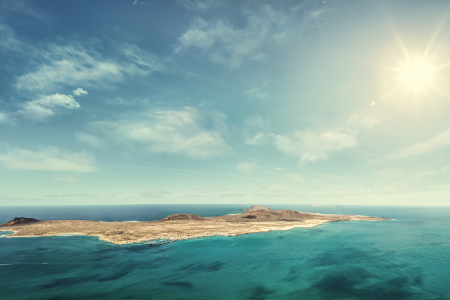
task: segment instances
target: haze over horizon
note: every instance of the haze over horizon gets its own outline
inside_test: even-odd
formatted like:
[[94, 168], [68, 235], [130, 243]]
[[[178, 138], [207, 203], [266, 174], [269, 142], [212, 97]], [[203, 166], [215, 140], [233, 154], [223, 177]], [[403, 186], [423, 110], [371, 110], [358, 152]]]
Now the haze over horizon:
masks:
[[394, 0], [390, 1], [331, 0], [311, 1], [252, 1], [184, 0], [168, 1], [124, 0], [70, 1], [43, 0], [39, 1], [0, 1], [0, 205], [171, 204], [250, 204], [405, 205], [450, 205], [450, 102], [450, 7], [447, 1]]

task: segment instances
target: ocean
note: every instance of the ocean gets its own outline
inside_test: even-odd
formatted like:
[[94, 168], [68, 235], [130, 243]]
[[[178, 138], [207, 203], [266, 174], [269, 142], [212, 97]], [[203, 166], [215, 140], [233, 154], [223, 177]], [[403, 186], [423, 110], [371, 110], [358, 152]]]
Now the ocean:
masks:
[[[302, 205], [267, 205], [272, 209], [285, 209], [328, 214], [354, 214], [390, 218], [395, 220], [378, 222], [353, 221], [328, 223], [312, 228], [298, 228], [286, 231], [277, 231], [229, 237], [210, 237], [179, 241], [155, 247], [143, 244], [127, 245], [116, 245], [89, 236], [67, 236], [20, 238], [6, 238], [7, 231], [0, 232], [0, 299], [34, 299], [128, 299], [296, 299], [363, 299], [367, 300], [390, 299], [450, 299], [450, 207], [391, 207], [375, 206], [313, 207]], [[119, 205], [115, 206], [51, 206], [29, 207], [0, 207], [0, 224], [20, 216], [47, 220], [82, 219], [105, 221], [146, 221], [157, 220], [175, 213], [189, 213], [207, 216], [241, 213], [240, 209], [251, 205]]]

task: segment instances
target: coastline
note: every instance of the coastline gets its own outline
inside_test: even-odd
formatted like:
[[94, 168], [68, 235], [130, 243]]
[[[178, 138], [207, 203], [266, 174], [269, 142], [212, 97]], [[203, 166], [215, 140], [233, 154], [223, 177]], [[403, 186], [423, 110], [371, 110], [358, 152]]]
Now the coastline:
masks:
[[[70, 233], [58, 233], [46, 235], [16, 235], [20, 231], [6, 230], [4, 231], [12, 231], [13, 233], [3, 235], [0, 237], [11, 238], [34, 238], [56, 236], [91, 236], [98, 237], [100, 240], [118, 245], [132, 244], [143, 243], [149, 243], [147, 244], [157, 243], [162, 240], [169, 240], [169, 242], [173, 242], [183, 240], [194, 239], [215, 236], [235, 236], [247, 234], [268, 232], [275, 231], [283, 231], [290, 230], [296, 228], [312, 228], [323, 224], [329, 222], [327, 221], [317, 224], [311, 224], [307, 225], [303, 224], [297, 225], [289, 225], [289, 226], [270, 229], [237, 233], [230, 233], [222, 232], [208, 233], [189, 235], [189, 234], [169, 236], [158, 236], [146, 237], [138, 239], [123, 241], [118, 241], [107, 237], [101, 234], [95, 235], [74, 232]], [[4, 232], [1, 229], [0, 227], [0, 232]]]

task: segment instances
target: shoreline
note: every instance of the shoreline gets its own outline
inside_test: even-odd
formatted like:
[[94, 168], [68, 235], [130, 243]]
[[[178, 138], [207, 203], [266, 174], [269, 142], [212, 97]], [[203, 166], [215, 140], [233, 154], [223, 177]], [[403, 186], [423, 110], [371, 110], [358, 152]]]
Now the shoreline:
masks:
[[[142, 243], [153, 244], [149, 242], [153, 242], [156, 243], [161, 240], [169, 240], [169, 242], [173, 242], [183, 240], [194, 239], [215, 236], [235, 236], [248, 234], [255, 233], [261, 233], [275, 231], [285, 231], [290, 230], [296, 228], [313, 228], [328, 222], [330, 221], [325, 221], [320, 223], [314, 224], [303, 224], [291, 225], [284, 227], [275, 228], [266, 230], [253, 231], [238, 233], [232, 233], [220, 232], [208, 233], [189, 235], [189, 234], [169, 236], [154, 236], [149, 239], [145, 237], [139, 239], [124, 241], [114, 241], [113, 239], [109, 239], [105, 236], [101, 234], [95, 235], [88, 234], [76, 232], [66, 233], [58, 233], [42, 235], [28, 234], [30, 235], [20, 235], [20, 231], [16, 230], [1, 230], [5, 227], [0, 227], [0, 232], [12, 232], [12, 233], [1, 235], [1, 237], [10, 238], [33, 238], [57, 236], [89, 236], [98, 237], [100, 240], [118, 245], [133, 244]], [[142, 223], [139, 221], [131, 221], [134, 223]], [[129, 221], [122, 221], [119, 223], [126, 223]], [[143, 223], [147, 221], [142, 221]], [[15, 234], [19, 233], [19, 235]]]

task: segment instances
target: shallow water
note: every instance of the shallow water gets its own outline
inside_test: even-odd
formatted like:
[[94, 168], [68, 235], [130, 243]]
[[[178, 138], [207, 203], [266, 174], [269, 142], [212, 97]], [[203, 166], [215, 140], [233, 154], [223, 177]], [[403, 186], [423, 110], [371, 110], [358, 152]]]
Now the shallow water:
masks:
[[[396, 207], [356, 206], [337, 208], [298, 206], [269, 206], [273, 209], [287, 208], [302, 211], [343, 214], [355, 214], [393, 218], [393, 221], [373, 222], [358, 221], [329, 223], [313, 228], [303, 228], [230, 237], [211, 237], [176, 242], [157, 247], [142, 245], [130, 245], [118, 246], [102, 241], [95, 237], [67, 236], [28, 238], [12, 238], [0, 237], [0, 299], [375, 299], [450, 299], [450, 233], [450, 208], [422, 207]], [[138, 205], [134, 206], [46, 207], [0, 207], [0, 223], [21, 216], [42, 219], [86, 219], [108, 221], [146, 221], [159, 219], [174, 213], [193, 213], [205, 216], [239, 213], [238, 209], [246, 206], [182, 205]]]

